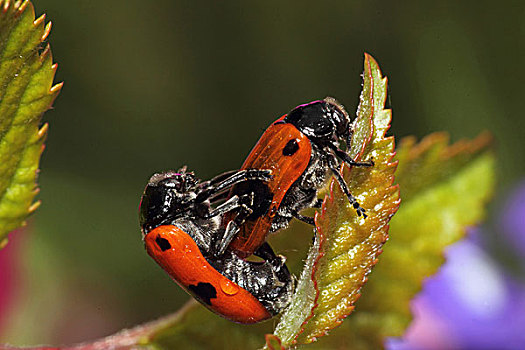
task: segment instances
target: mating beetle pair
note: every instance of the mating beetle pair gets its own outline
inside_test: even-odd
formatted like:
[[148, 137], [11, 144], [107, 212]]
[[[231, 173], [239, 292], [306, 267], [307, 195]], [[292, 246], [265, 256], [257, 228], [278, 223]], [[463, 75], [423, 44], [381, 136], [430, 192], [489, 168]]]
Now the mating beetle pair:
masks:
[[[258, 322], [276, 315], [288, 305], [294, 289], [294, 279], [285, 264], [283, 256], [277, 256], [266, 241], [268, 234], [286, 228], [293, 217], [313, 225], [313, 218], [301, 215], [299, 211], [311, 207], [319, 207], [318, 191], [325, 182], [329, 171], [333, 174], [359, 216], [366, 217], [365, 211], [351, 194], [339, 170], [342, 162], [355, 166], [372, 166], [372, 162], [354, 162], [340, 146], [343, 142], [349, 148], [352, 132], [349, 115], [332, 97], [296, 107], [271, 125], [258, 141], [239, 171], [229, 172], [208, 181], [201, 182], [183, 168], [178, 172], [155, 174], [150, 180], [143, 195], [140, 208], [140, 222], [147, 252], [183, 288], [211, 310], [226, 318], [242, 323]], [[243, 259], [253, 254], [262, 258], [263, 262], [248, 261]]]

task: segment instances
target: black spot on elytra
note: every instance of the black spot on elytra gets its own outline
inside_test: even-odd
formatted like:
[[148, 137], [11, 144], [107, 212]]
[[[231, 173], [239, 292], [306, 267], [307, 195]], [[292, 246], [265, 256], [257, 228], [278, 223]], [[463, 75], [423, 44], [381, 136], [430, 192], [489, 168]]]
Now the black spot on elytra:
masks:
[[212, 284], [208, 283], [199, 282], [197, 285], [190, 285], [189, 284], [188, 289], [201, 299], [204, 302], [209, 305], [211, 305], [211, 299], [217, 297], [217, 292], [215, 288]]
[[171, 246], [168, 240], [159, 236], [157, 236], [155, 240], [155, 241], [160, 249], [164, 252], [165, 251], [171, 249]]
[[293, 139], [289, 141], [283, 149], [282, 154], [285, 156], [290, 156], [294, 154], [298, 151], [299, 147], [298, 143], [296, 139]]

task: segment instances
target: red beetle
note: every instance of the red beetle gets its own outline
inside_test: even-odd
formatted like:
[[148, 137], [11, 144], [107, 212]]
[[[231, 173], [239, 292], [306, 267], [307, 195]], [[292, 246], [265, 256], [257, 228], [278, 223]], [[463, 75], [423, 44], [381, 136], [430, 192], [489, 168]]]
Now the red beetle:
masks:
[[234, 197], [212, 210], [209, 199], [222, 198], [221, 193], [229, 189], [234, 184], [251, 179], [270, 180], [269, 172], [265, 170], [246, 170], [225, 174], [206, 182], [201, 182], [183, 169], [178, 172], [169, 172], [153, 175], [149, 182], [142, 197], [140, 208], [140, 220], [145, 246], [148, 253], [181, 287], [212, 311], [230, 320], [241, 323], [254, 323], [270, 318], [279, 313], [289, 304], [294, 288], [294, 279], [285, 265], [284, 257], [276, 255], [267, 243], [259, 249], [263, 262], [244, 261], [231, 251], [218, 255], [215, 249], [224, 236], [227, 225], [222, 225], [223, 215], [230, 210], [243, 208], [245, 202], [250, 200], [251, 194]]
[[273, 177], [270, 181], [250, 180], [236, 184], [229, 195], [235, 197], [253, 194], [251, 213], [227, 213], [225, 222], [230, 222], [234, 216], [236, 227], [230, 231], [237, 233], [231, 237], [231, 242], [227, 239], [221, 241], [222, 245], [218, 250], [220, 254], [228, 248], [244, 258], [255, 252], [265, 241], [268, 234], [287, 227], [292, 217], [314, 225], [314, 218], [302, 216], [299, 212], [307, 207], [319, 207], [321, 202], [317, 197], [318, 190], [324, 185], [329, 170], [334, 175], [340, 186], [359, 216], [366, 218], [365, 211], [351, 194], [339, 170], [341, 163], [345, 162], [352, 166], [372, 166], [373, 162], [356, 162], [343, 150], [339, 147], [341, 143], [345, 143], [347, 149], [350, 145], [352, 130], [349, 115], [335, 99], [329, 97], [325, 99], [298, 106], [275, 122], [266, 130], [248, 156], [240, 169], [267, 169], [272, 171]]
[[225, 253], [220, 259], [205, 257], [190, 235], [177, 226], [171, 225], [165, 225], [158, 227], [146, 234], [144, 241], [147, 252], [180, 286], [209, 309], [223, 317], [235, 322], [248, 324], [263, 321], [276, 315], [288, 304], [293, 286], [291, 277], [284, 264], [284, 258], [276, 257], [277, 265], [272, 265], [275, 261], [260, 263], [246, 261], [229, 252]]

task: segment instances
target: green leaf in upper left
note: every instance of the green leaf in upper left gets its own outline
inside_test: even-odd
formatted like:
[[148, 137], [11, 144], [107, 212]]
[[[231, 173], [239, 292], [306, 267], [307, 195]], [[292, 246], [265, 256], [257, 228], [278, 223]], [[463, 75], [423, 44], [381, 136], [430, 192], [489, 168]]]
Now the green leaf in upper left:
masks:
[[51, 22], [45, 24], [45, 14], [36, 19], [33, 4], [29, 1], [0, 1], [0, 247], [5, 246], [9, 232], [23, 225], [26, 218], [39, 207], [39, 202], [33, 202], [38, 190], [36, 183], [39, 162], [48, 128], [47, 123], [40, 127], [41, 115], [51, 107], [63, 84], [52, 85], [57, 65], [53, 63], [49, 45], [44, 46], [43, 42], [47, 37], [51, 28]]

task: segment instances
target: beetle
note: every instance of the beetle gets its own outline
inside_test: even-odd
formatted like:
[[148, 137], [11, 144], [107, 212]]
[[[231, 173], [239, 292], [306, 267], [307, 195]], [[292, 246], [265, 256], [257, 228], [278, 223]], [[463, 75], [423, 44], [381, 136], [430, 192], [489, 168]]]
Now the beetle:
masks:
[[181, 287], [210, 310], [230, 320], [241, 323], [256, 323], [272, 317], [282, 311], [289, 304], [295, 285], [295, 280], [286, 266], [284, 257], [275, 255], [271, 247], [265, 242], [256, 253], [264, 260], [260, 262], [246, 261], [230, 251], [216, 255], [216, 242], [221, 240], [229, 226], [222, 223], [225, 213], [235, 209], [249, 213], [252, 195], [248, 194], [230, 198], [224, 203], [213, 208], [211, 205], [224, 197], [224, 191], [229, 190], [232, 185], [252, 179], [267, 181], [271, 178], [268, 170], [244, 170], [226, 173], [208, 181], [202, 182], [184, 168], [176, 172], [167, 172], [153, 175], [145, 189], [140, 206], [140, 222], [145, 246], [148, 253]]
[[[143, 235], [155, 227], [165, 224], [171, 224], [179, 220], [192, 222], [201, 229], [198, 236], [194, 237], [199, 245], [208, 252], [213, 252], [214, 242], [221, 241], [222, 237], [218, 236], [220, 227], [219, 222], [222, 214], [238, 208], [240, 213], [251, 213], [250, 207], [253, 197], [252, 193], [231, 196], [227, 201], [212, 209], [211, 204], [215, 204], [224, 198], [234, 184], [249, 180], [255, 180], [266, 182], [272, 178], [270, 170], [252, 169], [226, 172], [208, 181], [202, 181], [194, 176], [194, 172], [188, 172], [185, 166], [177, 171], [170, 171], [154, 174], [150, 179], [141, 198], [139, 213], [140, 224]], [[224, 231], [228, 234], [231, 224]]]
[[205, 255], [192, 237], [196, 232], [187, 233], [177, 225], [162, 225], [147, 233], [144, 239], [146, 249], [149, 255], [186, 291], [210, 310], [227, 319], [240, 323], [248, 324], [263, 321], [280, 313], [289, 303], [294, 287], [293, 279], [286, 266], [284, 257], [276, 256], [263, 262], [245, 261], [232, 252], [227, 252], [220, 257]]
[[273, 176], [270, 181], [251, 180], [240, 182], [233, 187], [230, 193], [231, 198], [252, 194], [253, 200], [250, 212], [246, 211], [241, 213], [233, 211], [227, 214], [227, 222], [236, 215], [236, 220], [231, 223], [229, 232], [234, 233], [222, 240], [217, 250], [220, 254], [228, 248], [243, 258], [252, 254], [266, 241], [267, 234], [286, 228], [293, 217], [314, 226], [314, 219], [300, 214], [301, 210], [311, 207], [319, 208], [322, 202], [316, 195], [325, 182], [328, 172], [332, 173], [359, 217], [367, 218], [365, 211], [350, 192], [339, 169], [343, 162], [351, 166], [373, 166], [373, 161], [356, 162], [340, 147], [342, 143], [349, 149], [353, 132], [350, 118], [344, 107], [333, 98], [328, 97], [323, 100], [319, 100], [298, 106], [274, 122], [263, 134], [242, 165], [241, 170], [268, 169], [272, 171]]

